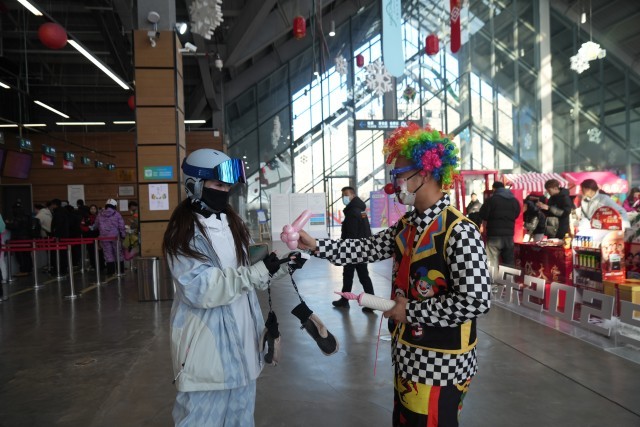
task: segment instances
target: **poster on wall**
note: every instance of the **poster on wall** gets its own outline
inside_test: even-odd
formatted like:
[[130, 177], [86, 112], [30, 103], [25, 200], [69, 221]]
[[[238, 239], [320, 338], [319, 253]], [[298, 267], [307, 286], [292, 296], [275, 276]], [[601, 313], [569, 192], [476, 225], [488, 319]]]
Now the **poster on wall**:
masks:
[[325, 193], [312, 193], [307, 195], [308, 199], [308, 209], [313, 213], [305, 229], [308, 229], [310, 231], [326, 231], [326, 216]]
[[168, 184], [149, 184], [149, 210], [153, 211], [162, 210], [169, 210], [169, 199]]
[[311, 212], [311, 216], [303, 229], [315, 237], [326, 237], [326, 193], [316, 193], [302, 194], [294, 193], [292, 194], [271, 194], [271, 231], [273, 236], [279, 236], [284, 226], [296, 220], [304, 210], [309, 209]]
[[279, 236], [284, 226], [290, 223], [289, 216], [289, 194], [270, 194], [271, 204], [271, 210], [270, 215], [272, 231], [272, 236]]
[[80, 184], [76, 185], [67, 185], [67, 199], [71, 205], [77, 207], [76, 202], [80, 199], [84, 201], [85, 199], [84, 185]]
[[374, 191], [370, 192], [370, 226], [373, 228], [387, 228], [389, 225], [388, 221], [387, 198], [387, 194], [382, 190], [378, 191]]
[[132, 186], [119, 186], [119, 193], [118, 191], [119, 196], [134, 196], [134, 186], [130, 185]]

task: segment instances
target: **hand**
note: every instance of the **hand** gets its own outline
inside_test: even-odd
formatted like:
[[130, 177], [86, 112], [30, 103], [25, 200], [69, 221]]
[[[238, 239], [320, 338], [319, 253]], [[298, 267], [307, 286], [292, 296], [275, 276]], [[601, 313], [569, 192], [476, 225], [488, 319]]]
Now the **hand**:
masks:
[[406, 306], [408, 299], [404, 297], [400, 296], [396, 296], [395, 300], [397, 304], [393, 308], [389, 310], [384, 312], [383, 315], [385, 318], [389, 318], [397, 323], [407, 323], [406, 310]]
[[536, 205], [538, 207], [544, 210], [548, 210], [549, 208], [549, 206], [548, 205], [541, 202], [537, 202]]
[[271, 252], [269, 255], [262, 260], [268, 270], [270, 275], [274, 274], [279, 270], [280, 266], [280, 261], [275, 252]]
[[289, 254], [285, 260], [288, 264], [289, 270], [294, 271], [301, 268], [309, 257], [306, 253], [304, 254], [298, 251], [294, 251]]
[[317, 247], [316, 239], [310, 236], [309, 234], [302, 230], [299, 231], [298, 248], [303, 249], [308, 249], [312, 251], [316, 251]]

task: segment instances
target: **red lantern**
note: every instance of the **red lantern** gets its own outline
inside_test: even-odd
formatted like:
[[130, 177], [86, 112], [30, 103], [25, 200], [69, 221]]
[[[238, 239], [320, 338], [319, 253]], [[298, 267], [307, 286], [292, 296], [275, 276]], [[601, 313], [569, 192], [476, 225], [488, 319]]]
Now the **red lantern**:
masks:
[[294, 38], [299, 39], [303, 39], [306, 35], [306, 23], [304, 17], [300, 16], [296, 16], [293, 21], [293, 34]]
[[362, 68], [364, 65], [364, 57], [362, 54], [358, 54], [356, 57], [356, 63], [359, 68]]
[[135, 110], [136, 105], [135, 102], [135, 95], [131, 95], [128, 100], [128, 105], [129, 107], [132, 111]]
[[431, 56], [437, 54], [439, 50], [439, 40], [437, 36], [438, 35], [432, 34], [428, 36], [427, 35], [426, 42], [425, 51], [427, 55]]
[[58, 24], [49, 22], [41, 25], [38, 31], [38, 36], [41, 42], [47, 47], [51, 49], [60, 49], [67, 45], [67, 34], [64, 28]]

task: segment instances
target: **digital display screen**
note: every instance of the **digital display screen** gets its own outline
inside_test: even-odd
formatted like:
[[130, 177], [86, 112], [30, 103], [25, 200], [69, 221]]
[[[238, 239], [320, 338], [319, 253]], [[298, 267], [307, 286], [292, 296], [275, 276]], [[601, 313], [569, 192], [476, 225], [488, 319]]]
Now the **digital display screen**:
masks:
[[28, 153], [23, 153], [15, 151], [6, 151], [4, 158], [4, 167], [2, 172], [2, 176], [23, 179], [28, 179], [32, 163], [32, 154]]

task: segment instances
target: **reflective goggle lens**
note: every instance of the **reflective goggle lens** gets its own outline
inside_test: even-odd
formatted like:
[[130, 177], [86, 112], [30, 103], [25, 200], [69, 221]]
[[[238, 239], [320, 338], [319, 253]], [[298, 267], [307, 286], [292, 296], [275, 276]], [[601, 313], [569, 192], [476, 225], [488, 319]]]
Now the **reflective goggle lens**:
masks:
[[246, 182], [245, 167], [244, 163], [241, 159], [233, 158], [223, 162], [213, 169], [213, 174], [212, 178], [231, 185], [241, 182], [242, 183]]

